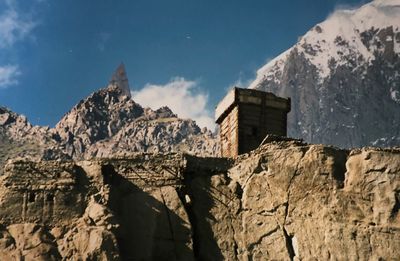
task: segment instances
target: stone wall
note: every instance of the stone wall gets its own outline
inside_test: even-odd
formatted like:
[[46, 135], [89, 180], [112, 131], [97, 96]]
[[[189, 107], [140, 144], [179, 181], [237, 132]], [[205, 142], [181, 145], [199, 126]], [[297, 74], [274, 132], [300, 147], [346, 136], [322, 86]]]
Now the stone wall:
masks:
[[83, 214], [85, 207], [85, 197], [87, 193], [85, 185], [89, 182], [81, 168], [71, 162], [67, 163], [53, 162], [40, 162], [36, 163], [17, 160], [6, 166], [4, 175], [0, 177], [1, 191], [0, 189], [1, 200], [0, 205], [1, 209], [0, 214], [0, 219], [3, 224], [22, 223], [22, 222], [35, 223], [46, 223], [44, 222], [56, 223], [69, 222], [74, 219], [78, 218]]
[[253, 152], [239, 157], [235, 162], [221, 158], [202, 158], [179, 154], [154, 155], [139, 154], [124, 158], [75, 162], [46, 161], [34, 162], [19, 160], [9, 161], [0, 180], [0, 260], [250, 260], [386, 260], [399, 258], [400, 229], [400, 150], [386, 150], [371, 148], [348, 151], [320, 145], [310, 145], [295, 141], [270, 141]]

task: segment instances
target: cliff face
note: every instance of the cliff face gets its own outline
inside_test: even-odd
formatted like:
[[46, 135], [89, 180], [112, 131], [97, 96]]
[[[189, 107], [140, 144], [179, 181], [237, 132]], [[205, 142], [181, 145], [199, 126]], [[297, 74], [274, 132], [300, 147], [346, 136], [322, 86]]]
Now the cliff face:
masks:
[[92, 260], [255, 260], [263, 259], [292, 260], [296, 259], [307, 260], [317, 257], [322, 259], [371, 260], [400, 258], [397, 246], [400, 239], [399, 227], [400, 151], [371, 148], [348, 151], [320, 145], [309, 145], [293, 140], [269, 143], [250, 153], [242, 156], [235, 162], [218, 158], [201, 158], [180, 154], [155, 155], [141, 154], [127, 158], [121, 158], [72, 162], [41, 161], [33, 162], [17, 160], [11, 161], [5, 167], [4, 175], [0, 177], [0, 221], [1, 225], [0, 260], [23, 257], [27, 260], [58, 260], [62, 258]]
[[244, 259], [248, 256], [271, 259], [292, 259], [296, 257], [302, 260], [309, 260], [318, 257], [324, 260], [334, 259], [345, 260], [371, 260], [399, 258], [395, 245], [399, 238], [397, 228], [399, 224], [398, 205], [398, 195], [400, 167], [400, 151], [385, 151], [370, 149], [348, 152], [318, 145], [301, 145], [289, 146], [285, 144], [264, 147], [249, 157], [242, 159], [230, 172], [230, 176], [240, 184], [243, 190], [240, 215], [241, 224], [239, 232], [239, 256]]

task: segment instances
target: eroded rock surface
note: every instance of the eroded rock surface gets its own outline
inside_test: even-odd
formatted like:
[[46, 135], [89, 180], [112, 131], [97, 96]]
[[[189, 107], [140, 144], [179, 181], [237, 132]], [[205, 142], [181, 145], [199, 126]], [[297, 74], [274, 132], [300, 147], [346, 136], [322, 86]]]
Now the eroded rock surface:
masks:
[[398, 247], [400, 240], [399, 224], [400, 188], [400, 150], [369, 148], [349, 151], [321, 145], [309, 145], [297, 140], [270, 141], [258, 149], [240, 157], [236, 161], [220, 158], [202, 158], [181, 154], [138, 154], [127, 157], [81, 161], [49, 161], [35, 162], [20, 160], [9, 161], [0, 180], [0, 258], [6, 260], [252, 260], [313, 260], [317, 257], [323, 260], [395, 260], [400, 258]]
[[312, 260], [317, 257], [323, 260], [383, 260], [398, 259], [400, 254], [395, 245], [399, 243], [400, 235], [398, 231], [399, 221], [397, 200], [399, 187], [400, 161], [400, 150], [381, 150], [373, 148], [350, 152], [350, 156], [346, 151], [320, 145], [291, 144], [287, 142], [267, 145], [252, 153], [241, 158], [229, 172], [229, 176], [242, 187], [241, 210], [238, 216], [242, 224], [237, 229], [236, 239], [238, 243], [238, 260], [259, 260], [265, 258], [271, 260]]

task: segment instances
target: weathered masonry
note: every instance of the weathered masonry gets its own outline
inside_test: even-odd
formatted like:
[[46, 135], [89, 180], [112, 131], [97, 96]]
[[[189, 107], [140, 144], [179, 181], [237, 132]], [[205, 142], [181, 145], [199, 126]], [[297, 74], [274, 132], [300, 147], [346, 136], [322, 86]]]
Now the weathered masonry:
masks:
[[216, 107], [215, 116], [216, 123], [220, 125], [221, 156], [226, 157], [236, 157], [241, 154], [248, 152], [258, 147], [268, 133], [281, 136], [286, 136], [287, 130], [287, 113], [291, 110], [290, 98], [287, 99], [279, 97], [271, 93], [252, 89], [245, 89], [234, 87]]

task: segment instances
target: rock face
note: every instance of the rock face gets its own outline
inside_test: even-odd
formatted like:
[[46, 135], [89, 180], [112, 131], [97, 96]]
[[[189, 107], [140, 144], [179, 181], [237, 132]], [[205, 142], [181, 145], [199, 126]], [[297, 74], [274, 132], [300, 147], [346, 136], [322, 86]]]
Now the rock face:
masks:
[[304, 138], [307, 142], [329, 144], [347, 148], [367, 146], [400, 146], [400, 73], [400, 0], [375, 0], [355, 10], [338, 10], [325, 21], [317, 25], [308, 32], [291, 48], [258, 70], [256, 79], [249, 87], [273, 92], [277, 95], [292, 98], [292, 109], [288, 119], [288, 136]]
[[400, 240], [399, 230], [400, 150], [369, 148], [349, 151], [321, 145], [309, 145], [296, 140], [271, 141], [260, 148], [233, 161], [221, 158], [204, 158], [181, 154], [139, 154], [126, 158], [103, 159], [73, 162], [48, 161], [36, 162], [19, 160], [9, 161], [0, 180], [0, 256], [2, 260], [220, 260], [312, 260], [316, 257], [325, 260], [395, 260], [400, 258], [398, 247]]
[[393, 152], [374, 149], [367, 149], [349, 152], [319, 145], [307, 145], [297, 144], [289, 147], [287, 143], [264, 147], [249, 157], [244, 157], [230, 172], [230, 176], [241, 185], [243, 192], [241, 197], [242, 209], [240, 213], [242, 227], [237, 235], [239, 239], [239, 259], [250, 257], [257, 259], [261, 258], [285, 260], [311, 260], [317, 256], [324, 260], [332, 259], [345, 260], [362, 260], [397, 259], [399, 255], [394, 244], [400, 239], [397, 230], [399, 222], [397, 197], [400, 155], [398, 150]]
[[[0, 218], [2, 238], [0, 242], [0, 256], [7, 260], [173, 260], [194, 260], [191, 224], [186, 209], [191, 199], [184, 191], [184, 172], [188, 167], [188, 159], [181, 154], [173, 154], [158, 156], [147, 154], [140, 154], [128, 159], [117, 159], [70, 162], [49, 161], [45, 162], [28, 162], [20, 160], [11, 161], [6, 165], [4, 175], [0, 177]], [[226, 169], [226, 159], [208, 159], [209, 171], [214, 172], [218, 169]]]

